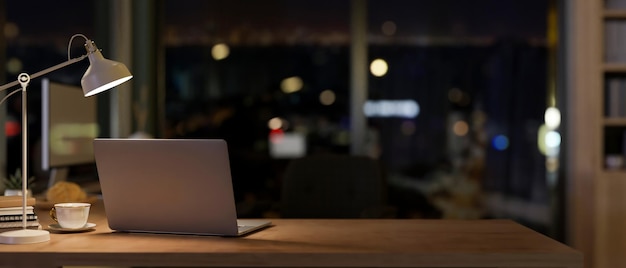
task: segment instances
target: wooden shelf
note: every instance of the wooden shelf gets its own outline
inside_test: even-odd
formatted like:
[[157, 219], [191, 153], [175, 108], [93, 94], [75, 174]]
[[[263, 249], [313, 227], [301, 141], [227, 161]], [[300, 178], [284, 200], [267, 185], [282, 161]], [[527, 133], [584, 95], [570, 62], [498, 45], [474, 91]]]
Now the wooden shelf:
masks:
[[602, 172], [601, 176], [602, 178], [610, 180], [615, 180], [617, 179], [626, 180], [626, 169], [616, 169], [612, 170], [610, 169], [606, 169]]
[[622, 73], [626, 74], [626, 63], [607, 63], [603, 65], [603, 69], [605, 72], [612, 73]]
[[616, 127], [622, 126], [626, 127], [626, 117], [616, 117], [612, 118], [604, 118], [604, 120], [603, 121], [605, 126], [618, 126]]
[[626, 10], [605, 10], [603, 16], [606, 19], [626, 19]]

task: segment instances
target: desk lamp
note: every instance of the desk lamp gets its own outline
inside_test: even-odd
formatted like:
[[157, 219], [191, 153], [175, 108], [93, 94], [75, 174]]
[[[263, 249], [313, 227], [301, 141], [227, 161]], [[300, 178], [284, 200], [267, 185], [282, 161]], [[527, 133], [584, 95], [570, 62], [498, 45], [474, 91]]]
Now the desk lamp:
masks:
[[[24, 73], [19, 74], [16, 81], [0, 86], [0, 91], [20, 85], [21, 89], [17, 89], [10, 93], [0, 101], [0, 103], [13, 94], [19, 91], [22, 92], [22, 188], [22, 229], [0, 233], [0, 243], [5, 244], [26, 244], [44, 242], [50, 240], [49, 232], [45, 230], [33, 230], [26, 227], [27, 221], [26, 214], [27, 194], [27, 164], [28, 160], [27, 153], [27, 95], [27, 87], [30, 80], [78, 62], [86, 58], [89, 58], [90, 65], [81, 79], [81, 83], [85, 97], [91, 96], [107, 90], [131, 79], [132, 75], [124, 64], [117, 62], [105, 59], [94, 43], [85, 36], [81, 34], [77, 34], [71, 37], [68, 46], [68, 60], [64, 62], [35, 73], [31, 75]], [[72, 41], [75, 37], [81, 37], [85, 39], [86, 54], [76, 58], [70, 58], [70, 49]]]

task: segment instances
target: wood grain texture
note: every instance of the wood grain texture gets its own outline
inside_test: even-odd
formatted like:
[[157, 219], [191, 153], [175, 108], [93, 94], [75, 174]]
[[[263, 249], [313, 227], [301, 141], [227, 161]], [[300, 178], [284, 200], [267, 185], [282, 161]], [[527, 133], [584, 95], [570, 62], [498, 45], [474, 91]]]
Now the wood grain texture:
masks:
[[[95, 232], [60, 234], [52, 233], [50, 242], [27, 245], [0, 245], [0, 266], [17, 266], [28, 267], [74, 265], [149, 266], [285, 267], [571, 267], [582, 268], [582, 254], [560, 243], [509, 220], [324, 220], [274, 219], [271, 227], [244, 237], [236, 238], [201, 236], [128, 233], [113, 232], [108, 228], [102, 207], [100, 203], [93, 206], [90, 221], [98, 224]], [[47, 225], [51, 221], [42, 215], [42, 222]]]
[[568, 244], [584, 253], [585, 259], [585, 268], [601, 268], [594, 265], [596, 241], [596, 200], [598, 196], [604, 194], [596, 191], [596, 182], [601, 179], [597, 173], [603, 166], [604, 142], [602, 138], [604, 134], [602, 107], [603, 98], [603, 61], [604, 49], [602, 45], [604, 27], [602, 23], [601, 12], [604, 1], [600, 0], [573, 0], [568, 2], [568, 7], [565, 11], [566, 28], [568, 29], [561, 43], [567, 46], [566, 59], [567, 92], [568, 98], [565, 112], [566, 120], [567, 151], [564, 156], [566, 159], [565, 174], [567, 217], [566, 225]]

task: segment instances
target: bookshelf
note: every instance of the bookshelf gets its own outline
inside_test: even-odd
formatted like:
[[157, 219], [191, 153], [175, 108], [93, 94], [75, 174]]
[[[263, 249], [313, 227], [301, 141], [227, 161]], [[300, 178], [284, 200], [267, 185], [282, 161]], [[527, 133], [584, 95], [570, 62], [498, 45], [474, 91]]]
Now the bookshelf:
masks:
[[623, 267], [626, 262], [626, 229], [624, 225], [626, 221], [626, 0], [568, 0], [567, 18], [568, 36], [565, 40], [568, 51], [566, 59], [569, 70], [566, 75], [568, 83], [568, 125], [569, 150], [567, 154], [567, 185], [568, 243], [585, 254], [585, 267], [596, 268]]
[[623, 171], [626, 176], [626, 60], [626, 0], [605, 0], [601, 2], [601, 24], [603, 29], [602, 34], [602, 84], [603, 102], [601, 107], [603, 107], [602, 124], [602, 131], [601, 135], [603, 142], [601, 147], [602, 170], [612, 171], [610, 175], [615, 176], [621, 175], [619, 171]]

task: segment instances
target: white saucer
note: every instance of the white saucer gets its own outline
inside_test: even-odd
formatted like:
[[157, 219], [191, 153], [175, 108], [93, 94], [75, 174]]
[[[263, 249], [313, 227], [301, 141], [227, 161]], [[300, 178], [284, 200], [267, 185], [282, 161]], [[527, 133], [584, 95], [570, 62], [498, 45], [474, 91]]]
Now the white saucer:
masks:
[[62, 227], [57, 223], [53, 224], [51, 224], [48, 226], [49, 230], [53, 231], [66, 232], [81, 232], [90, 230], [95, 229], [96, 225], [97, 224], [92, 223], [88, 223], [84, 226], [80, 228], [64, 228]]

